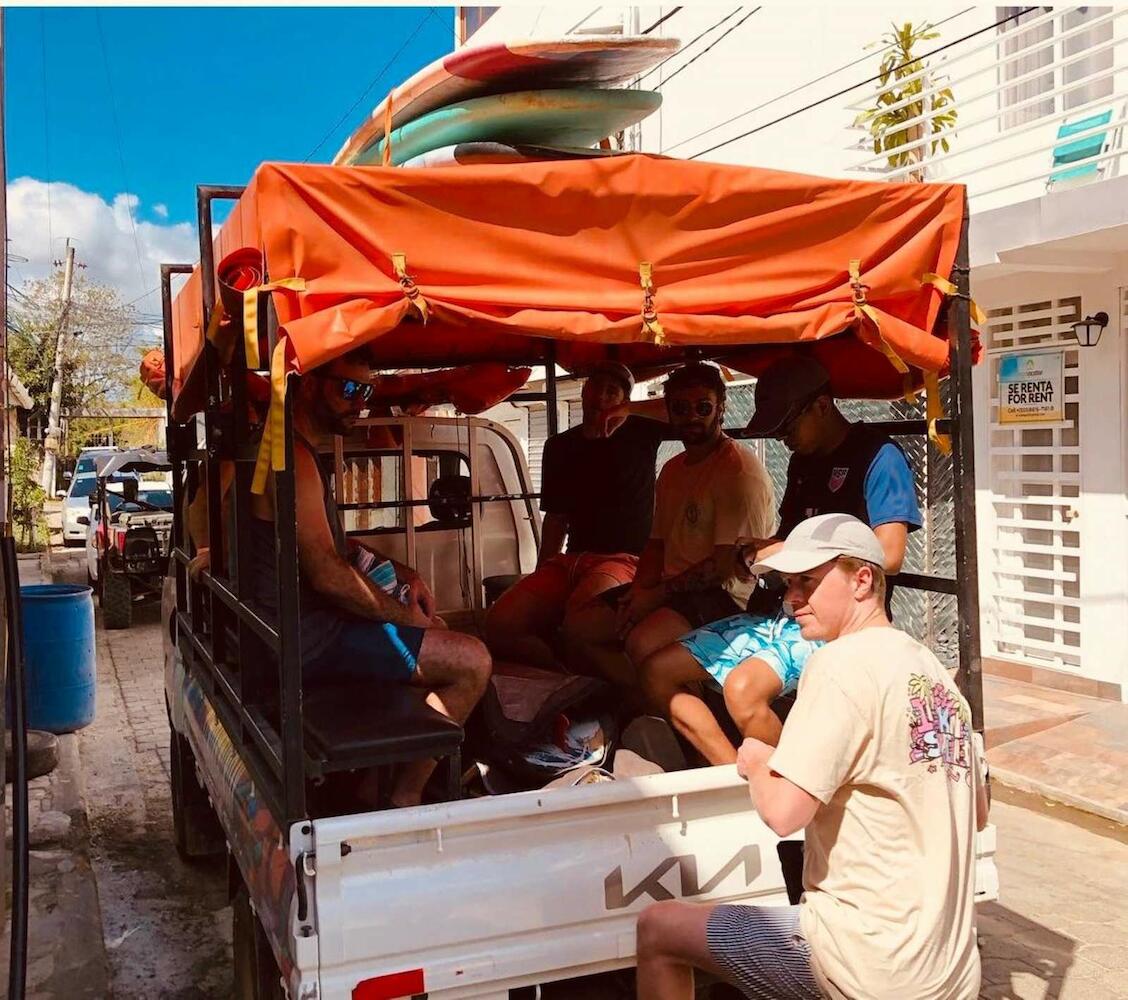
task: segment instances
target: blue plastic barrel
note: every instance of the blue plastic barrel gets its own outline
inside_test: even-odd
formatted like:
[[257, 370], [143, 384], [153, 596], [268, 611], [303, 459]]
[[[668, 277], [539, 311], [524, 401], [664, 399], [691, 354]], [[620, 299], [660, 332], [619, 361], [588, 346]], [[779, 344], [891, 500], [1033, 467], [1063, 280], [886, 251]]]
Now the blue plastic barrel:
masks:
[[25, 651], [28, 727], [55, 733], [71, 732], [92, 723], [95, 715], [96, 667], [93, 593], [89, 586], [51, 584], [20, 587]]

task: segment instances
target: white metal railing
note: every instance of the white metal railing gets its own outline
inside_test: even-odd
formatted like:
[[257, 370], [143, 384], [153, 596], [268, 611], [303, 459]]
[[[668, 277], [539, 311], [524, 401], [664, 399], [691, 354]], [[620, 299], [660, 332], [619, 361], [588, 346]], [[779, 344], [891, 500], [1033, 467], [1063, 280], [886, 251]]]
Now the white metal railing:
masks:
[[[1120, 20], [1128, 14], [1128, 7], [1107, 9], [1078, 24], [1067, 26], [1068, 19], [1078, 8], [1055, 8], [1013, 25], [946, 50], [916, 72], [870, 91], [874, 109], [880, 95], [895, 93], [914, 81], [923, 84], [921, 91], [880, 108], [886, 114], [924, 103], [923, 112], [896, 124], [893, 131], [907, 133], [908, 141], [886, 152], [874, 153], [867, 131], [867, 154], [849, 165], [849, 169], [897, 182], [907, 178], [967, 183], [972, 201], [998, 203], [1034, 197], [1065, 183], [1070, 186], [1119, 174], [1124, 150], [1123, 136], [1128, 120], [1128, 33]], [[1109, 120], [1067, 135], [1059, 135], [1062, 126], [1107, 112]], [[1095, 148], [1080, 158], [1054, 161], [1064, 147], [1089, 141]], [[932, 120], [955, 109], [955, 125], [932, 133]], [[952, 91], [952, 101], [944, 107], [932, 110], [928, 102], [946, 88]], [[914, 159], [891, 167], [890, 157], [908, 153]], [[1073, 107], [1065, 107], [1068, 96], [1083, 99]], [[950, 145], [947, 152], [935, 145], [942, 139]], [[1093, 60], [1109, 63], [1092, 69]], [[1086, 75], [1068, 80], [1070, 72]], [[1087, 37], [1092, 43], [1078, 50]], [[860, 109], [856, 97], [850, 108]], [[1033, 38], [1048, 31], [1051, 37]]]

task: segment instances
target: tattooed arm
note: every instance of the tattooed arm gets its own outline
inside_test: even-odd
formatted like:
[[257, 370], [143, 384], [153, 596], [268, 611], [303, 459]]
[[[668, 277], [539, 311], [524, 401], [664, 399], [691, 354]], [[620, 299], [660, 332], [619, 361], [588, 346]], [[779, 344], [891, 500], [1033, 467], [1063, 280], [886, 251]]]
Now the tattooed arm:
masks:
[[666, 593], [681, 593], [706, 590], [723, 585], [736, 576], [735, 550], [732, 544], [716, 546], [712, 555], [663, 582]]

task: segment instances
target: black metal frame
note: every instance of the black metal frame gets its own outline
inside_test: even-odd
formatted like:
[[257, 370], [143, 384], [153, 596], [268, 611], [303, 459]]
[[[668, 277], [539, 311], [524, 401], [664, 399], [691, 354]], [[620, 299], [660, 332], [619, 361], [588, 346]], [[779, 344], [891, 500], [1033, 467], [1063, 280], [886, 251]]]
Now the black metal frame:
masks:
[[[251, 774], [284, 829], [306, 817], [306, 779], [322, 772], [305, 751], [303, 733], [292, 423], [292, 403], [285, 406], [286, 470], [275, 475], [278, 629], [271, 626], [241, 600], [247, 586], [246, 516], [255, 455], [248, 445], [245, 412], [242, 344], [236, 347], [235, 377], [223, 380], [216, 348], [205, 340], [202, 348], [206, 398], [204, 449], [198, 448], [194, 419], [180, 424], [173, 417], [172, 275], [192, 273], [192, 264], [163, 264], [161, 270], [168, 419], [168, 453], [172, 466], [176, 517], [171, 541], [176, 578], [176, 638], [187, 667], [201, 684]], [[948, 308], [951, 337], [951, 417], [938, 430], [952, 433], [957, 571], [955, 579], [924, 574], [900, 573], [897, 586], [957, 597], [959, 622], [959, 685], [971, 705], [976, 729], [983, 728], [976, 541], [967, 218], [965, 214], [953, 275], [957, 290]], [[189, 579], [185, 527], [187, 471], [190, 465], [203, 472], [208, 499], [212, 570], [197, 582]], [[204, 326], [215, 308], [212, 202], [240, 198], [242, 187], [202, 186], [197, 189]], [[515, 394], [517, 401], [545, 401], [549, 435], [558, 432], [556, 345], [549, 340], [542, 356], [527, 361], [545, 367], [545, 391]], [[236, 482], [230, 494], [235, 526], [235, 552], [225, 553], [219, 463], [235, 462]], [[230, 654], [256, 641], [277, 657], [277, 677], [246, 660], [232, 671]], [[874, 424], [892, 436], [928, 435], [927, 420], [902, 420]], [[528, 500], [540, 495], [526, 492], [470, 497], [476, 503]], [[264, 714], [271, 690], [279, 692], [277, 724]], [[428, 501], [402, 501], [353, 505], [349, 507], [412, 507]], [[274, 347], [276, 323], [270, 301], [266, 308], [270, 351]], [[694, 355], [723, 357], [730, 349]], [[228, 628], [233, 629], [236, 646], [230, 650]]]

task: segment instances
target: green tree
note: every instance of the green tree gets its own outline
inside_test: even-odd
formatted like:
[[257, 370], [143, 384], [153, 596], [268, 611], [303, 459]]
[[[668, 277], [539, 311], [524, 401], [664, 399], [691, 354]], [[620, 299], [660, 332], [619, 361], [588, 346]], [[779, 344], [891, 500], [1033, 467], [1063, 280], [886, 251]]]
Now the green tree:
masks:
[[[122, 302], [116, 289], [87, 280], [81, 274], [74, 279], [64, 350], [62, 413], [80, 414], [95, 406], [129, 405], [140, 355], [136, 339], [136, 312]], [[9, 361], [26, 386], [40, 415], [46, 419], [54, 370], [55, 337], [62, 306], [62, 275], [57, 273], [48, 278], [27, 282], [10, 301], [12, 328], [9, 338]], [[82, 446], [83, 441], [72, 436], [69, 443], [72, 451]]]
[[46, 541], [46, 528], [43, 511], [46, 495], [38, 482], [38, 461], [33, 445], [25, 438], [17, 438], [12, 446], [9, 470], [13, 524], [17, 546], [24, 551], [38, 550]]
[[[862, 112], [855, 120], [855, 126], [867, 128], [872, 138], [872, 147], [875, 154], [886, 154], [889, 167], [894, 169], [916, 165], [906, 176], [906, 180], [921, 182], [926, 179], [926, 159], [940, 149], [949, 151], [949, 135], [954, 132], [958, 114], [951, 88], [936, 86], [943, 78], [929, 72], [930, 64], [914, 54], [919, 42], [932, 41], [941, 36], [932, 23], [916, 26], [907, 22], [899, 28], [894, 24], [889, 32], [871, 46], [880, 45], [888, 49], [880, 65], [880, 87], [874, 106]], [[928, 135], [937, 136], [929, 142], [922, 142]], [[902, 148], [917, 143], [910, 149]]]

